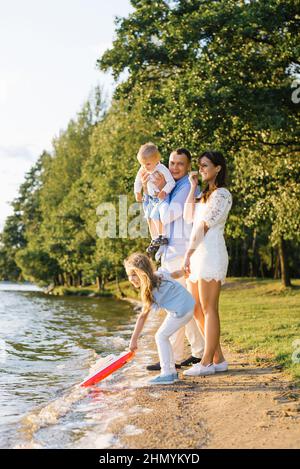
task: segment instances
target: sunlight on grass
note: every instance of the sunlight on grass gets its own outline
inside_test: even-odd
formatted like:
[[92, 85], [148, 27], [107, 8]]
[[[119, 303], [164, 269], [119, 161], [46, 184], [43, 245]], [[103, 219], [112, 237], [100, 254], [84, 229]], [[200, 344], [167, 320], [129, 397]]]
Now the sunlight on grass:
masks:
[[233, 350], [237, 351], [252, 352], [259, 360], [263, 354], [280, 364], [295, 379], [300, 380], [300, 363], [293, 363], [292, 356], [296, 349], [300, 349], [300, 345], [294, 344], [295, 340], [300, 339], [300, 280], [293, 280], [294, 288], [282, 289], [280, 281], [274, 280], [240, 279], [229, 279], [221, 294], [220, 309], [222, 333], [221, 340]]

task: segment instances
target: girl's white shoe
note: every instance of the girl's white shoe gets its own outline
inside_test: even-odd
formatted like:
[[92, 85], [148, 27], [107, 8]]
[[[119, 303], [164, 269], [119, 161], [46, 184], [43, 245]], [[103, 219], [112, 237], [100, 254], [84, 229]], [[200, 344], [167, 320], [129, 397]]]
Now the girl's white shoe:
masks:
[[214, 362], [215, 372], [223, 372], [228, 371], [228, 362], [226, 361], [224, 361], [218, 364], [215, 364]]
[[210, 364], [206, 366], [205, 366], [200, 363], [196, 363], [198, 364], [195, 364], [190, 368], [189, 369], [184, 371], [183, 374], [186, 376], [205, 376], [215, 374], [215, 369], [214, 364]]

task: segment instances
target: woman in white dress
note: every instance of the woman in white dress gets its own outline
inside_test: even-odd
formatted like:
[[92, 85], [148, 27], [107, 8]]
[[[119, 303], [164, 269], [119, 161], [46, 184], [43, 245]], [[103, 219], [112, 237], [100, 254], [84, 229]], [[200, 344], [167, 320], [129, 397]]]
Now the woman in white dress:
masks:
[[224, 238], [224, 229], [226, 220], [232, 205], [232, 198], [230, 192], [225, 188], [226, 170], [226, 163], [223, 155], [219, 152], [212, 151], [203, 153], [199, 158], [199, 172], [205, 187], [198, 198], [194, 198], [198, 182], [197, 172], [191, 173], [190, 178], [191, 189], [185, 204], [184, 213], [184, 218], [187, 223], [193, 223], [189, 247], [185, 255], [184, 268], [186, 273], [188, 289], [192, 294], [196, 302], [194, 314], [197, 322], [205, 338], [205, 348], [201, 363], [197, 363], [183, 373], [184, 375], [191, 376], [209, 375], [222, 371], [227, 371], [228, 367], [220, 346], [219, 298], [221, 286], [225, 281], [228, 265], [228, 256]]

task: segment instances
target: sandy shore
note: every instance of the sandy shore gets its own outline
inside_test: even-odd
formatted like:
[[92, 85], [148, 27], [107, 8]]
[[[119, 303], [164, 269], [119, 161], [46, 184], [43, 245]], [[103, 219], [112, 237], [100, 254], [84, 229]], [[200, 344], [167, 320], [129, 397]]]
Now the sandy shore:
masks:
[[[116, 436], [114, 448], [142, 448], [146, 449], [157, 448], [182, 448], [300, 448], [300, 407], [299, 392], [279, 368], [270, 362], [260, 366], [255, 362], [253, 357], [243, 354], [236, 354], [225, 349], [230, 368], [228, 372], [206, 377], [188, 378], [179, 373], [181, 380], [173, 386], [143, 386], [136, 389], [133, 399], [123, 409], [123, 415], [109, 425], [108, 431]], [[136, 359], [140, 367], [149, 363], [149, 351], [156, 360], [154, 334], [162, 318], [150, 319], [144, 334], [140, 341], [140, 346]], [[156, 374], [145, 371], [145, 376], [150, 378]], [[135, 413], [134, 409], [143, 409]], [[146, 355], [142, 350], [149, 350]]]

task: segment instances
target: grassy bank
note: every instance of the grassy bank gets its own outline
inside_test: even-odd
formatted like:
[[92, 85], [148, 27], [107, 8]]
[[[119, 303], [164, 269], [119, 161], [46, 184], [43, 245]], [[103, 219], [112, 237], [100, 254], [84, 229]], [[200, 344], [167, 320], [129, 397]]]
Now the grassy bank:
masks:
[[131, 287], [129, 281], [123, 281], [119, 282], [119, 288], [115, 282], [110, 282], [105, 285], [105, 289], [103, 291], [99, 291], [96, 285], [93, 285], [81, 287], [72, 287], [58, 286], [53, 289], [49, 294], [60, 296], [75, 296], [98, 297], [112, 297], [119, 298], [126, 297], [136, 299], [139, 297], [137, 292]]
[[[222, 291], [220, 305], [221, 324], [222, 330], [221, 341], [232, 350], [249, 353], [259, 363], [275, 362], [279, 365], [294, 379], [300, 382], [300, 363], [295, 363], [292, 356], [299, 350], [298, 362], [300, 362], [300, 280], [293, 281], [295, 288], [282, 290], [280, 280], [269, 280], [230, 278]], [[74, 288], [56, 287], [54, 294], [74, 295], [99, 297], [104, 296], [120, 297], [122, 292], [123, 296], [138, 299], [138, 293], [130, 285], [128, 281], [121, 281], [119, 290], [115, 282], [108, 283], [104, 292], [98, 292], [95, 286], [80, 288]], [[299, 345], [295, 344], [295, 340], [299, 340]]]
[[[280, 280], [229, 279], [222, 292], [221, 296], [220, 309], [222, 333], [221, 341], [233, 350], [248, 353], [255, 357], [257, 362], [265, 363], [274, 361], [284, 369], [294, 379], [300, 382], [300, 280], [293, 281], [295, 288], [282, 290]], [[298, 357], [294, 356], [298, 350]], [[299, 341], [297, 346], [295, 340]]]

